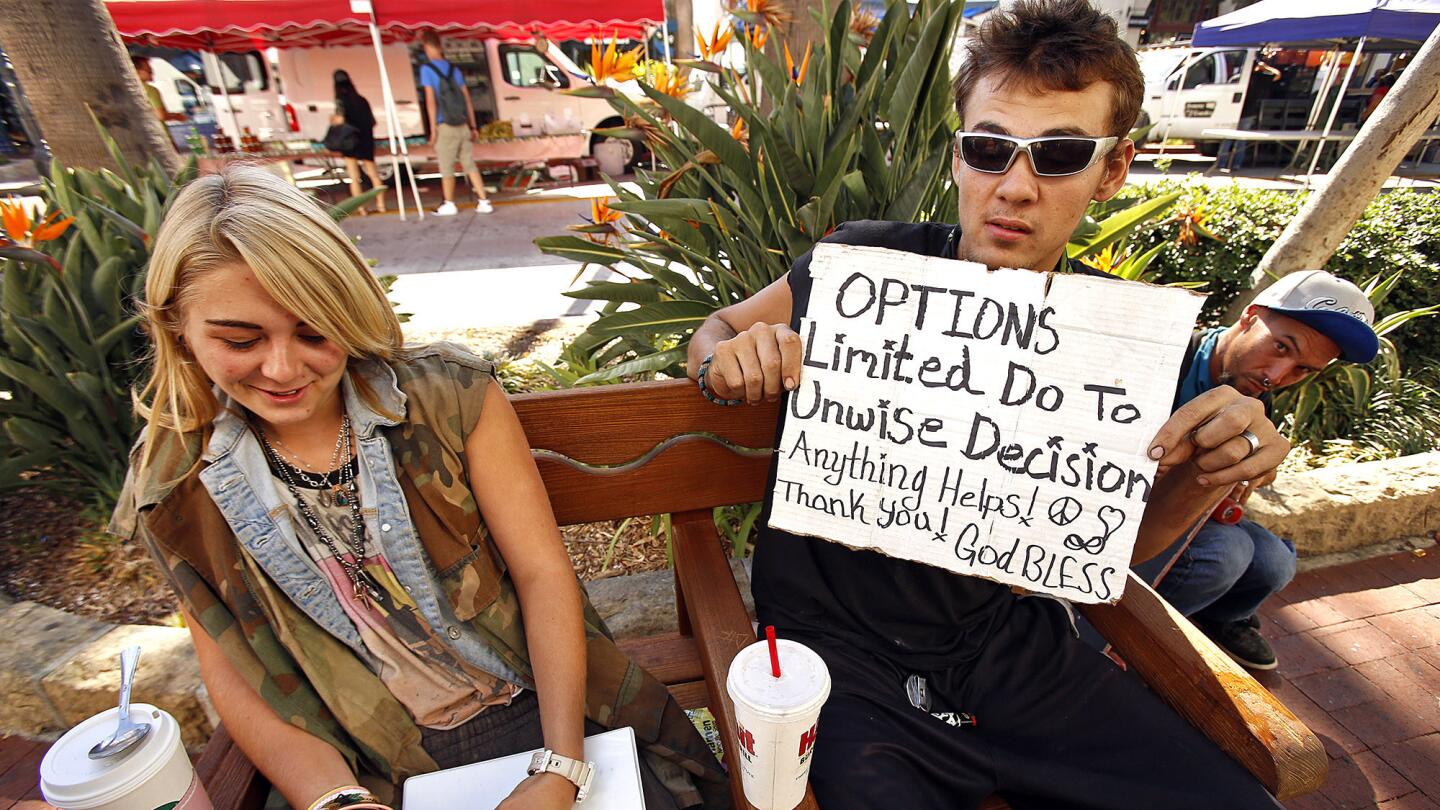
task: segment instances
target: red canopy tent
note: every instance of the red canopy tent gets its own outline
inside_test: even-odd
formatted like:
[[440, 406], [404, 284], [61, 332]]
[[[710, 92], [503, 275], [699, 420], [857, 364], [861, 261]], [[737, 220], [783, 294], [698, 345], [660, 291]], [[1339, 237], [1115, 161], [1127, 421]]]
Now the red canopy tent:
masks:
[[[279, 48], [374, 45], [384, 90], [384, 114], [390, 123], [392, 168], [398, 173], [397, 150], [408, 168], [410, 155], [404, 139], [395, 136], [397, 115], [381, 49], [382, 42], [409, 41], [428, 28], [450, 37], [495, 38], [529, 41], [540, 35], [552, 41], [598, 37], [642, 39], [664, 23], [664, 0], [527, 0], [246, 0], [104, 0], [121, 37], [133, 43], [211, 53]], [[412, 170], [409, 181], [421, 219], [425, 218]], [[404, 194], [397, 188], [400, 217], [405, 218]]]
[[[352, 12], [349, 0], [106, 0], [106, 6], [123, 38], [135, 43], [192, 50], [225, 51], [294, 47], [361, 45], [370, 43], [370, 14]], [[663, 0], [550, 0], [523, 2], [512, 0], [374, 0], [374, 21], [384, 41], [408, 41], [430, 27], [447, 36], [530, 40], [538, 33], [553, 41], [600, 36], [639, 40], [664, 23]]]

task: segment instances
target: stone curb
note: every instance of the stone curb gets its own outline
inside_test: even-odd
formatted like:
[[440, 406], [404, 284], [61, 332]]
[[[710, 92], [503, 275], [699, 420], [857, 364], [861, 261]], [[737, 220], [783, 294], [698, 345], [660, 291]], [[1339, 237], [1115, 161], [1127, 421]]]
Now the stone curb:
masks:
[[1293, 540], [1301, 557], [1336, 553], [1420, 535], [1433, 536], [1440, 528], [1440, 451], [1380, 461], [1343, 465], [1283, 475], [1270, 487], [1256, 491], [1246, 506], [1247, 516], [1279, 535]]
[[[153, 704], [173, 715], [181, 725], [184, 744], [194, 755], [202, 748], [219, 722], [202, 681], [188, 631], [182, 628], [139, 625], [114, 625], [67, 613], [32, 602], [14, 602], [0, 595], [0, 638], [8, 639], [0, 648], [0, 736], [14, 735], [51, 741], [87, 717], [115, 705], [119, 680], [118, 656], [121, 648], [138, 643], [143, 649], [131, 700]], [[617, 637], [639, 637], [677, 632], [672, 571], [666, 570], [585, 582], [595, 607]], [[748, 609], [753, 614], [747, 565], [732, 560], [732, 569]]]

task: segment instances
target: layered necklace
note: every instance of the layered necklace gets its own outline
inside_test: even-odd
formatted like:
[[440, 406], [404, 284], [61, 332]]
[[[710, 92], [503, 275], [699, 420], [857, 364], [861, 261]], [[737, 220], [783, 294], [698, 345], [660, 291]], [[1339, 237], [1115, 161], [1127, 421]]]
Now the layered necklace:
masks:
[[[302, 465], [304, 461], [277, 438], [272, 440], [259, 425], [255, 426], [264, 452], [294, 500], [303, 519], [317, 538], [339, 562], [352, 586], [353, 598], [367, 607], [381, 596], [379, 589], [364, 569], [365, 550], [365, 527], [359, 504], [358, 487], [355, 478], [355, 465], [351, 463], [353, 452], [351, 423], [347, 413], [343, 418], [329, 466], [336, 471], [336, 482], [330, 485], [330, 474], [310, 474], [299, 465], [290, 465], [281, 455], [280, 448]], [[309, 488], [329, 492], [337, 505], [348, 505], [351, 513], [351, 529], [348, 541], [349, 561], [341, 551], [340, 544], [322, 525], [317, 514], [300, 494], [299, 487], [300, 480]]]

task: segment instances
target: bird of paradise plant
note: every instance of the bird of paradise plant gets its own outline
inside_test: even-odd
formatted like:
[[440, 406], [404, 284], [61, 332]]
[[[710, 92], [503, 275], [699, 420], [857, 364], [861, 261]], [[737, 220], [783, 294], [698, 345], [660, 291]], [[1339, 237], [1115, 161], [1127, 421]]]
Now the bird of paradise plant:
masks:
[[62, 272], [62, 267], [55, 259], [35, 249], [42, 243], [52, 241], [63, 235], [73, 222], [73, 217], [58, 219], [61, 213], [57, 210], [37, 221], [32, 215], [30, 209], [18, 198], [0, 199], [0, 222], [3, 222], [4, 235], [0, 237], [0, 258], [12, 258], [25, 261], [46, 263], [58, 272]]
[[1204, 225], [1210, 216], [1203, 206], [1198, 205], [1178, 211], [1175, 215], [1173, 221], [1180, 223], [1176, 239], [1177, 244], [1192, 247], [1198, 245], [1202, 236], [1218, 242], [1225, 241]]
[[689, 67], [667, 65], [665, 62], [650, 61], [635, 70], [635, 77], [647, 83], [657, 91], [673, 98], [683, 100], [692, 92]]
[[811, 54], [811, 47], [808, 43], [798, 69], [786, 42], [784, 48], [784, 55], [787, 73], [797, 86], [802, 85], [810, 62]]
[[753, 26], [782, 27], [790, 21], [791, 17], [776, 0], [742, 0], [738, 2], [730, 2], [726, 4], [730, 14], [741, 21]]
[[609, 208], [609, 198], [593, 198], [591, 202], [591, 212], [589, 217], [580, 216], [587, 223], [582, 225], [570, 225], [567, 229], [583, 233], [592, 242], [603, 245], [618, 242], [625, 229], [621, 223], [624, 214]]
[[610, 80], [622, 82], [633, 78], [643, 53], [643, 45], [624, 52], [619, 50], [617, 37], [612, 35], [608, 42], [597, 41], [592, 44], [589, 71], [596, 84], [603, 84]]
[[708, 40], [700, 28], [696, 27], [696, 39], [699, 52], [702, 59], [713, 63], [717, 62], [731, 43], [734, 31], [733, 27], [728, 24], [722, 25], [722, 21], [716, 21]]

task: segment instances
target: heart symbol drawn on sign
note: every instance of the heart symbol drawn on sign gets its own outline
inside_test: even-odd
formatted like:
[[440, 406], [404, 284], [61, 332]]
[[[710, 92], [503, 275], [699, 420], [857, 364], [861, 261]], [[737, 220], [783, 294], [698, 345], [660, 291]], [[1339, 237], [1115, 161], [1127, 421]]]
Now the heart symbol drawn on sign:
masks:
[[1103, 551], [1110, 538], [1125, 522], [1126, 516], [1124, 512], [1117, 507], [1106, 505], [1097, 510], [1097, 515], [1102, 524], [1103, 530], [1101, 534], [1087, 539], [1077, 534], [1068, 534], [1064, 541], [1064, 545], [1071, 550], [1087, 552], [1093, 554], [1098, 554]]

